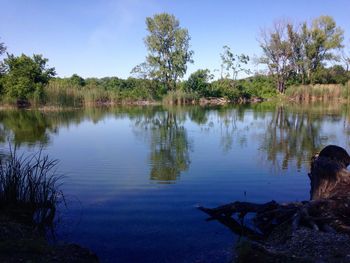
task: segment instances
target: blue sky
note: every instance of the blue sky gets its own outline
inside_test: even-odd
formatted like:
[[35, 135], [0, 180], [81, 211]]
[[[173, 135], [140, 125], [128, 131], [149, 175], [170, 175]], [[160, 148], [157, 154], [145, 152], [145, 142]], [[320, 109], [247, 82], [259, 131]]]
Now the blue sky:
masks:
[[191, 47], [194, 52], [194, 63], [188, 67], [188, 74], [200, 68], [208, 68], [212, 70], [220, 68], [220, 55], [223, 45], [229, 45], [235, 53], [245, 53], [252, 56], [261, 54], [257, 39], [261, 28], [271, 26], [274, 21], [285, 18], [295, 22], [308, 21], [321, 15], [332, 15], [339, 26], [345, 30], [345, 41], [350, 44], [350, 0], [264, 0], [227, 1], [221, 0], [212, 1], [198, 0], [175, 0], [171, 1], [159, 0], [64, 0], [58, 1], [36, 0], [0, 0], [0, 38], [8, 47], [8, 52], [16, 54], [30, 54], [37, 53], [42, 54], [49, 59], [49, 65], [55, 67], [59, 76], [71, 76], [74, 72], [84, 77], [92, 77], [115, 76], [126, 78], [134, 66], [144, 61], [146, 50], [143, 40], [147, 33], [145, 23], [145, 18], [156, 13], [165, 12], [174, 14], [180, 21], [181, 26], [187, 28], [191, 36]]

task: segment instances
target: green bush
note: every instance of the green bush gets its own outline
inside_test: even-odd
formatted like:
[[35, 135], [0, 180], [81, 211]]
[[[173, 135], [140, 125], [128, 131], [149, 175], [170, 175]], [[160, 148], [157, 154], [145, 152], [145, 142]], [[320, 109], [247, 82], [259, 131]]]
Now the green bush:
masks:
[[23, 54], [20, 56], [16, 57], [13, 55], [9, 55], [4, 61], [4, 74], [2, 80], [3, 91], [5, 95], [12, 99], [27, 100], [35, 97], [35, 99], [41, 99], [43, 92], [43, 86], [47, 84], [51, 77], [55, 75], [55, 71], [54, 68], [47, 68], [46, 64], [48, 60], [44, 58], [40, 55], [34, 55], [30, 57]]
[[200, 69], [190, 75], [188, 79], [184, 84], [184, 89], [185, 87], [186, 92], [193, 93], [197, 93], [202, 97], [206, 97], [211, 96], [211, 87], [210, 81], [213, 77], [208, 69], [202, 70]]

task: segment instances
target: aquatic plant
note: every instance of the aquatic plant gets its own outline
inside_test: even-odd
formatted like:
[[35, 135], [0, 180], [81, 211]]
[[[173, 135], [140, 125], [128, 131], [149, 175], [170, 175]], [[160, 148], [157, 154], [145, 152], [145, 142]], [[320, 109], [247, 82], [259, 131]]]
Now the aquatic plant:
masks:
[[25, 154], [17, 155], [17, 148], [10, 148], [9, 154], [0, 159], [0, 209], [5, 216], [9, 216], [12, 219], [42, 227], [52, 225], [55, 217], [57, 205], [64, 200], [64, 196], [60, 188], [60, 182], [63, 176], [58, 174], [55, 168], [59, 161], [50, 159], [47, 155], [43, 155], [41, 150], [33, 154]]

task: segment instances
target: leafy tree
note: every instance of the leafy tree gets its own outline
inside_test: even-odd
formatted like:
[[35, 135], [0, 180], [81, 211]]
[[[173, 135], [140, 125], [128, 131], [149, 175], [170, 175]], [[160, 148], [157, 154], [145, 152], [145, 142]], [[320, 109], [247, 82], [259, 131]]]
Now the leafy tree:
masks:
[[305, 84], [306, 80], [305, 56], [305, 49], [303, 45], [303, 36], [299, 31], [301, 30], [296, 29], [292, 24], [288, 23], [287, 26], [287, 31], [291, 54], [290, 58], [291, 70], [292, 70], [291, 75], [292, 75], [301, 81], [302, 84]]
[[[346, 50], [344, 49], [342, 50], [341, 55], [341, 60], [344, 65], [346, 71], [348, 72], [350, 68], [350, 51], [349, 46]], [[350, 41], [348, 42], [349, 44], [350, 42]]]
[[277, 22], [271, 31], [263, 31], [261, 39], [259, 40], [260, 46], [263, 50], [263, 54], [259, 61], [261, 64], [265, 64], [268, 68], [271, 75], [275, 78], [277, 89], [280, 93], [284, 93], [286, 86], [286, 82], [289, 77], [291, 73], [292, 67], [292, 62], [291, 62], [293, 51], [290, 42], [288, 38], [288, 24], [284, 22]]
[[[0, 58], [6, 51], [6, 47], [4, 43], [0, 42]], [[0, 60], [0, 78], [1, 76], [4, 72], [4, 67], [2, 62]]]
[[321, 16], [313, 20], [311, 25], [309, 28], [305, 22], [302, 27], [302, 33], [303, 45], [305, 49], [305, 53], [306, 69], [308, 78], [311, 82], [315, 82], [312, 78], [314, 73], [323, 66], [325, 62], [335, 60], [338, 58], [333, 51], [342, 47], [343, 35], [344, 33], [342, 29], [336, 26], [336, 23], [332, 17], [328, 16]]
[[[3, 88], [2, 85], [2, 79], [1, 79], [3, 75], [5, 70], [4, 67], [3, 63], [0, 59], [0, 93], [1, 93]], [[1, 55], [5, 53], [6, 49], [6, 47], [4, 43], [0, 42], [0, 58], [1, 56]]]
[[244, 65], [247, 65], [249, 61], [249, 56], [244, 54], [239, 55], [235, 54], [232, 52], [230, 47], [226, 45], [223, 47], [224, 51], [222, 54], [220, 54], [222, 61], [222, 69], [225, 69], [227, 73], [226, 73], [225, 77], [230, 77], [230, 73], [232, 70], [232, 78], [235, 82], [237, 78], [237, 77], [240, 72], [244, 72], [246, 74], [251, 74], [250, 70], [245, 68]]
[[85, 82], [84, 78], [83, 78], [76, 74], [74, 74], [70, 77], [70, 81], [73, 85], [80, 86], [85, 86]]
[[340, 65], [335, 65], [329, 68], [321, 67], [320, 66], [313, 76], [313, 79], [315, 83], [326, 84], [345, 84], [348, 79], [348, 76], [346, 70]]
[[191, 74], [185, 84], [185, 89], [188, 91], [192, 92], [196, 92], [201, 96], [211, 96], [210, 91], [210, 82], [213, 78], [213, 76], [208, 69], [200, 69], [195, 72]]
[[24, 100], [28, 99], [32, 95], [40, 96], [42, 94], [44, 85], [47, 84], [50, 78], [55, 75], [55, 68], [48, 68], [47, 65], [48, 59], [42, 57], [42, 55], [36, 55], [34, 54], [32, 58], [23, 54], [21, 56], [15, 57], [14, 55], [10, 55], [4, 60], [5, 74], [3, 78], [3, 82], [4, 90], [5, 94], [11, 98], [19, 99]]
[[311, 26], [304, 22], [301, 27], [296, 27], [289, 23], [281, 22], [275, 23], [273, 28], [268, 31], [264, 31], [260, 40], [260, 45], [263, 51], [263, 55], [260, 59], [260, 63], [267, 65], [270, 74], [275, 78], [277, 89], [281, 93], [285, 92], [287, 80], [290, 83], [310, 83], [322, 82], [329, 77], [326, 75], [329, 73], [326, 69], [327, 62], [338, 60], [335, 51], [342, 47], [343, 35], [343, 30], [336, 26], [334, 19], [329, 16], [321, 16], [312, 21]]
[[6, 49], [6, 47], [4, 43], [2, 42], [0, 42], [0, 56], [5, 53]]
[[176, 88], [176, 83], [179, 78], [183, 77], [186, 72], [188, 62], [193, 62], [192, 59], [193, 51], [189, 50], [190, 46], [189, 45], [190, 37], [187, 29], [181, 28], [178, 20], [173, 15], [165, 13], [157, 14], [152, 17], [147, 17], [146, 20], [147, 29], [149, 34], [145, 39], [145, 44], [149, 53], [146, 58], [146, 62], [141, 64], [133, 69], [132, 72], [146, 72], [146, 74], [152, 78], [160, 80], [166, 85], [168, 90], [172, 90]]

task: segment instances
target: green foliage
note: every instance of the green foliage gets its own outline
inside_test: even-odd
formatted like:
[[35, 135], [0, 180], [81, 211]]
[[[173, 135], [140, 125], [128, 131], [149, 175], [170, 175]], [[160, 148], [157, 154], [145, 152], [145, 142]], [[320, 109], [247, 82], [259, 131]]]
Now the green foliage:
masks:
[[[305, 22], [301, 26], [294, 26], [289, 23], [275, 23], [273, 29], [263, 32], [260, 44], [263, 51], [263, 55], [260, 59], [260, 63], [267, 65], [269, 72], [275, 79], [276, 86], [279, 92], [284, 93], [287, 84], [308, 83], [325, 83], [330, 77], [329, 75], [330, 71], [325, 69], [325, 65], [329, 62], [337, 60], [338, 58], [335, 53], [336, 50], [342, 47], [343, 35], [343, 30], [337, 26], [333, 18], [329, 16], [321, 16], [318, 18], [314, 19], [310, 26]], [[347, 80], [338, 78], [335, 81], [343, 82]], [[340, 72], [331, 74], [339, 76]]]
[[224, 97], [234, 101], [239, 99], [245, 97], [245, 95], [242, 89], [242, 86], [235, 85], [235, 81], [230, 79], [220, 79], [211, 83], [212, 87], [211, 92], [211, 96], [216, 97]]
[[6, 47], [4, 43], [0, 42], [0, 56], [5, 53], [6, 49]]
[[[223, 48], [224, 52], [220, 55], [222, 60], [222, 66], [221, 64], [222, 71], [226, 69], [225, 78], [232, 76], [232, 80], [236, 80], [239, 73], [243, 72], [248, 75], [251, 73], [250, 70], [245, 68], [244, 65], [247, 65], [249, 61], [249, 56], [244, 54], [239, 55], [235, 54], [231, 51], [230, 47], [225, 45]], [[230, 74], [231, 70], [232, 71], [232, 75]], [[223, 78], [223, 71], [222, 73], [221, 72]]]
[[327, 68], [321, 66], [317, 68], [318, 69], [314, 72], [313, 79], [315, 83], [324, 84], [345, 84], [349, 78], [349, 75], [341, 65], [334, 65], [333, 67]]
[[[0, 58], [6, 51], [6, 47], [4, 43], [0, 42]], [[0, 63], [0, 79], [1, 77], [4, 73], [4, 66], [1, 60]], [[1, 84], [0, 82], [0, 86], [1, 88]]]
[[74, 74], [70, 77], [70, 81], [72, 85], [81, 86], [85, 86], [85, 80], [83, 78], [76, 74]]
[[274, 77], [277, 89], [279, 93], [284, 93], [286, 86], [286, 82], [291, 74], [291, 62], [293, 54], [292, 51], [291, 43], [288, 39], [288, 34], [287, 30], [292, 26], [282, 22], [277, 23], [276, 21], [271, 31], [263, 31], [262, 36], [259, 42], [262, 49], [263, 53], [259, 61], [262, 65], [263, 64], [267, 65], [270, 75]]
[[247, 97], [254, 97], [267, 99], [277, 95], [277, 91], [274, 85], [274, 80], [272, 77], [263, 75], [256, 75], [256, 76], [241, 80], [237, 83], [242, 87], [243, 87]]
[[185, 90], [188, 92], [195, 92], [199, 94], [199, 96], [205, 97], [207, 96], [211, 96], [210, 91], [210, 82], [213, 78], [213, 76], [208, 69], [199, 69], [190, 75], [188, 79], [185, 83]]
[[172, 15], [166, 13], [162, 13], [146, 18], [146, 24], [149, 34], [145, 39], [145, 43], [149, 53], [146, 58], [146, 62], [135, 67], [132, 71], [134, 73], [142, 74], [161, 81], [165, 84], [168, 90], [175, 90], [178, 78], [183, 77], [187, 70], [187, 63], [192, 62], [193, 51], [189, 50], [189, 45], [190, 37], [187, 29], [181, 28], [178, 20]]
[[168, 104], [172, 105], [173, 104], [178, 105], [182, 105], [190, 103], [191, 105], [194, 101], [198, 100], [198, 94], [193, 92], [187, 92], [179, 89], [174, 91], [169, 91], [163, 98], [163, 100], [162, 100], [164, 104]]
[[303, 44], [305, 48], [306, 67], [309, 72], [309, 77], [311, 82], [315, 82], [314, 81], [312, 74], [325, 64], [322, 64], [327, 61], [333, 60], [337, 58], [335, 54], [332, 51], [341, 47], [342, 47], [343, 35], [344, 33], [342, 29], [336, 26], [336, 23], [332, 17], [328, 16], [321, 16], [313, 20], [311, 26], [308, 28], [305, 22], [303, 25], [302, 30]]
[[26, 100], [30, 98], [40, 99], [43, 93], [43, 86], [47, 84], [51, 77], [55, 75], [55, 68], [48, 68], [46, 64], [48, 60], [42, 57], [42, 55], [34, 55], [30, 57], [23, 54], [21, 56], [15, 57], [14, 55], [10, 55], [4, 60], [4, 64], [5, 74], [2, 79], [4, 90], [5, 95], [11, 98], [16, 99]]
[[[44, 90], [45, 96], [44, 103], [46, 104], [58, 106], [70, 106], [75, 107], [85, 105], [102, 105], [122, 103], [127, 101], [148, 100], [159, 100], [166, 92], [166, 90], [162, 84], [156, 81], [145, 79], [141, 79], [129, 78], [125, 80], [114, 77], [106, 77], [101, 79], [93, 78], [84, 79], [79, 83], [75, 81], [78, 78], [71, 79], [73, 78], [56, 78], [51, 80]], [[81, 83], [85, 83], [82, 87]]]

